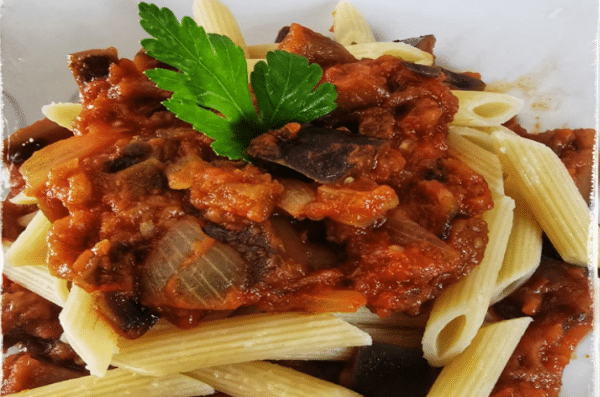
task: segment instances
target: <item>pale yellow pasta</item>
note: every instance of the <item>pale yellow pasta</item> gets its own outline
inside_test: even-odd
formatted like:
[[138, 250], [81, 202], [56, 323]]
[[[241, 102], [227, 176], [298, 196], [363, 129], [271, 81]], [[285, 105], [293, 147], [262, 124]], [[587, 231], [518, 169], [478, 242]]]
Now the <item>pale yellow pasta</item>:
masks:
[[363, 43], [370, 43], [375, 42], [375, 37], [369, 25], [360, 11], [347, 0], [340, 0], [333, 11], [333, 32], [335, 41], [343, 45], [349, 45]]
[[96, 309], [92, 296], [78, 286], [73, 285], [66, 302], [59, 316], [60, 323], [64, 330], [64, 337], [74, 350], [86, 364], [86, 368], [94, 375], [100, 377], [105, 376], [113, 356], [118, 350], [117, 346], [118, 336], [111, 326], [100, 316]]
[[193, 5], [193, 17], [197, 24], [203, 27], [207, 33], [214, 33], [227, 36], [232, 40], [234, 44], [242, 48], [248, 59], [248, 53], [245, 40], [236, 19], [227, 6], [217, 0], [194, 0]]
[[469, 127], [465, 126], [449, 125], [449, 129], [450, 133], [460, 135], [465, 138], [468, 139], [482, 148], [492, 153], [496, 154], [496, 147], [494, 138], [493, 138], [490, 133], [498, 129], [502, 129], [506, 128], [502, 126], [488, 127]]
[[392, 313], [388, 316], [382, 318], [365, 307], [361, 307], [357, 311], [353, 312], [335, 313], [337, 317], [351, 324], [358, 326], [375, 326], [398, 327], [424, 327], [427, 321], [428, 315], [427, 313], [416, 316], [409, 316], [402, 313]]
[[8, 253], [8, 259], [12, 266], [41, 265], [46, 265], [48, 250], [46, 238], [51, 227], [51, 223], [39, 209], [25, 229], [17, 238], [10, 247]]
[[73, 123], [75, 119], [80, 113], [82, 109], [82, 105], [79, 103], [51, 103], [53, 104], [46, 105], [42, 107], [42, 113], [50, 120], [65, 128], [72, 130], [73, 128]]
[[186, 374], [209, 384], [217, 390], [235, 397], [316, 397], [360, 397], [359, 394], [343, 387], [308, 375], [298, 371], [275, 364], [259, 361], [250, 362], [200, 369], [189, 372]]
[[264, 59], [254, 58], [256, 59], [248, 59], [246, 60], [247, 64], [247, 68], [248, 76], [251, 74], [256, 64], [261, 61], [267, 61]]
[[442, 370], [426, 397], [488, 397], [513, 352], [531, 321], [530, 317], [524, 317], [485, 325], [478, 331], [470, 346], [454, 360]]
[[501, 125], [516, 115], [522, 107], [523, 103], [521, 99], [505, 94], [482, 91], [475, 91], [453, 90], [452, 93], [459, 99], [459, 108], [451, 124], [456, 125], [482, 127]]
[[69, 293], [66, 280], [57, 278], [52, 275], [46, 265], [11, 266], [10, 262], [4, 264], [3, 272], [7, 278], [13, 281], [57, 305], [63, 307]]
[[426, 65], [433, 65], [434, 59], [432, 55], [415, 47], [405, 43], [399, 42], [377, 42], [373, 43], [366, 43], [350, 45], [344, 47], [354, 56], [358, 59], [366, 58], [375, 59], [383, 55], [390, 55], [409, 62]]
[[507, 194], [515, 200], [515, 206], [513, 224], [502, 266], [498, 274], [492, 300], [492, 304], [502, 299], [510, 294], [526, 281], [535, 271], [540, 263], [542, 251], [542, 231], [525, 201], [515, 189], [511, 177], [505, 183]]
[[151, 330], [140, 338], [133, 340], [121, 340], [119, 354], [114, 357], [113, 364], [146, 374], [161, 375], [220, 365], [267, 359], [276, 359], [306, 352], [338, 347], [368, 345], [372, 342], [369, 335], [330, 314], [316, 314], [290, 313], [249, 315], [207, 322], [189, 330], [171, 329], [156, 331]]
[[262, 44], [248, 45], [247, 49], [248, 51], [248, 59], [266, 58], [266, 54], [271, 51], [278, 50], [278, 43], [264, 43]]
[[425, 331], [422, 343], [425, 357], [432, 366], [443, 366], [447, 364], [467, 348], [483, 323], [492, 296], [494, 284], [505, 253], [507, 242], [512, 225], [514, 202], [510, 197], [495, 197], [493, 209], [484, 213], [483, 218], [487, 222], [489, 231], [489, 241], [485, 249], [484, 256], [480, 264], [465, 277], [457, 283], [446, 288], [434, 303]]
[[518, 189], [544, 231], [563, 260], [569, 263], [586, 266], [588, 262], [587, 246], [589, 229], [591, 222], [591, 213], [585, 201], [579, 192], [572, 178], [560, 159], [550, 148], [541, 143], [512, 134], [497, 130], [492, 134], [496, 141], [496, 146], [505, 171], [514, 178]]
[[113, 397], [117, 396], [170, 397], [188, 397], [209, 395], [214, 393], [214, 388], [201, 381], [189, 376], [178, 374], [161, 377], [152, 377], [135, 374], [119, 368], [108, 371], [104, 377], [100, 378], [91, 375], [68, 380], [9, 395], [9, 397], [74, 397]]
[[9, 199], [10, 202], [17, 205], [28, 205], [37, 204], [37, 198], [28, 196], [22, 191], [13, 197]]
[[279, 360], [309, 360], [332, 361], [345, 361], [351, 359], [355, 352], [356, 347], [334, 347], [336, 348], [331, 348], [301, 352], [293, 352], [289, 354], [285, 354], [285, 353], [278, 357]]
[[503, 173], [498, 156], [494, 153], [490, 152], [469, 140], [454, 129], [450, 128], [448, 136], [448, 141], [450, 148], [450, 153], [464, 162], [472, 169], [484, 177], [490, 189], [492, 195], [500, 196], [504, 196], [504, 188]]

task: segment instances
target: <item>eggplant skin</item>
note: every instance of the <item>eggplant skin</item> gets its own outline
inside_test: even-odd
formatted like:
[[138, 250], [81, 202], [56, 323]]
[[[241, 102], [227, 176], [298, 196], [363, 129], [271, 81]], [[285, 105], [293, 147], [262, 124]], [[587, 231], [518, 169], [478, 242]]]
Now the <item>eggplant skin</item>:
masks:
[[349, 383], [347, 387], [367, 397], [425, 397], [440, 371], [428, 365], [420, 349], [376, 342], [372, 345], [359, 348], [351, 367], [350, 374], [347, 378]]
[[302, 126], [296, 123], [291, 123], [278, 130], [271, 131], [256, 138], [252, 141], [247, 151], [252, 157], [282, 165], [320, 183], [332, 183], [338, 181], [348, 174], [359, 162], [356, 153], [360, 152], [362, 157], [375, 157], [378, 151], [384, 144], [383, 140], [362, 135], [357, 135], [341, 130], [306, 125]]

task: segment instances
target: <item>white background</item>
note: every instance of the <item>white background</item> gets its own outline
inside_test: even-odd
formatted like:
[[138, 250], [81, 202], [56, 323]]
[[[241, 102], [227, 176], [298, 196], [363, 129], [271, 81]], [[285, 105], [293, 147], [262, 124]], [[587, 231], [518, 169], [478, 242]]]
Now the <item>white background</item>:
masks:
[[[536, 130], [568, 126], [575, 128], [596, 127], [597, 91], [596, 37], [598, 28], [598, 0], [434, 0], [412, 1], [376, 0], [353, 0], [354, 4], [363, 12], [379, 40], [392, 40], [434, 33], [437, 39], [435, 51], [439, 65], [460, 71], [479, 71], [486, 82], [501, 81], [517, 88], [509, 92], [526, 100], [521, 119], [527, 127]], [[139, 39], [146, 36], [137, 23], [137, 0], [4, 0], [1, 10], [1, 39], [4, 116], [3, 123], [6, 134], [41, 118], [40, 106], [48, 103], [75, 100], [77, 89], [66, 66], [67, 54], [91, 48], [117, 47], [121, 56], [132, 57], [139, 48]], [[247, 42], [251, 44], [273, 41], [280, 27], [296, 21], [322, 33], [327, 33], [336, 1], [308, 0], [296, 1], [274, 0], [224, 0], [237, 17]], [[591, 397], [592, 373], [591, 338], [587, 338], [576, 354], [572, 364], [567, 369], [562, 397]], [[171, 7], [179, 17], [191, 14], [191, 0], [156, 0], [157, 5]]]

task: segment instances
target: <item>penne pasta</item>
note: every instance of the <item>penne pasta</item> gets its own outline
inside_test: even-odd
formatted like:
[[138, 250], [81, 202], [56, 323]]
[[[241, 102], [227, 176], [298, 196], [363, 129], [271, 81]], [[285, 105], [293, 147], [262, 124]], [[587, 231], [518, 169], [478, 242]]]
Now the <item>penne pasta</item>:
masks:
[[91, 375], [68, 380], [9, 395], [9, 397], [69, 397], [73, 396], [86, 397], [142, 396], [147, 397], [189, 397], [210, 395], [214, 393], [214, 389], [202, 381], [186, 375], [176, 374], [163, 377], [153, 377], [140, 375], [119, 368], [108, 371], [104, 377], [100, 378]]
[[64, 330], [64, 336], [73, 349], [87, 365], [86, 367], [92, 375], [102, 377], [106, 374], [113, 356], [118, 350], [117, 346], [118, 336], [114, 330], [104, 320], [95, 309], [92, 296], [78, 286], [73, 285], [62, 311], [59, 315], [59, 321]]
[[9, 201], [17, 205], [26, 205], [37, 204], [37, 200], [35, 197], [31, 197], [27, 196], [24, 192], [20, 192], [20, 193], [11, 198]]
[[482, 262], [463, 279], [447, 288], [435, 301], [426, 327], [422, 342], [425, 357], [432, 366], [445, 366], [468, 347], [483, 322], [492, 297], [494, 284], [503, 259], [512, 224], [514, 201], [510, 198], [505, 196], [494, 200], [494, 208], [484, 214], [484, 218], [488, 224], [489, 232], [489, 240]]
[[473, 127], [450, 125], [449, 128], [449, 133], [455, 135], [459, 135], [478, 145], [480, 147], [492, 153], [496, 154], [496, 150], [495, 141], [491, 135], [491, 131], [494, 131], [498, 129], [505, 129], [509, 131], [506, 127], [501, 126], [489, 127]]
[[333, 27], [334, 39], [339, 43], [345, 46], [362, 43], [371, 43], [375, 42], [375, 38], [371, 28], [360, 11], [351, 3], [346, 0], [340, 0], [337, 4], [333, 12]]
[[485, 325], [480, 329], [468, 348], [442, 370], [426, 397], [488, 397], [502, 371], [531, 321], [530, 317], [524, 317]]
[[542, 251], [542, 231], [526, 203], [514, 187], [512, 182], [512, 178], [509, 178], [506, 184], [508, 195], [515, 200], [515, 205], [513, 225], [509, 239], [507, 248], [502, 265], [498, 274], [494, 292], [491, 303], [495, 303], [499, 301], [510, 294], [529, 278], [535, 271], [540, 263]]
[[266, 359], [278, 359], [282, 357], [330, 348], [368, 345], [372, 342], [369, 335], [330, 314], [317, 315], [293, 313], [261, 314], [236, 317], [204, 323], [193, 329], [188, 330], [172, 329], [155, 332], [151, 331], [136, 340], [122, 340], [119, 346], [121, 351], [113, 358], [113, 364], [140, 373], [152, 375], [162, 375], [227, 364]]
[[393, 313], [386, 317], [382, 318], [365, 307], [361, 307], [357, 311], [353, 312], [336, 313], [337, 317], [351, 324], [359, 326], [395, 327], [412, 327], [423, 328], [427, 322], [428, 314], [426, 313], [416, 316], [409, 316], [402, 313]]
[[266, 57], [267, 52], [277, 50], [279, 45], [276, 43], [267, 43], [263, 44], [247, 45], [248, 55], [248, 61], [258, 58], [262, 59]]
[[255, 361], [251, 362], [199, 369], [190, 372], [186, 374], [208, 384], [216, 389], [233, 397], [311, 397], [315, 396], [324, 397], [360, 397], [359, 394], [343, 387], [283, 366], [266, 362]]
[[[124, 100], [116, 112], [111, 96], [82, 98], [82, 104], [94, 99], [105, 102], [84, 105], [74, 103], [52, 103], [41, 110], [47, 118], [71, 130], [80, 112], [92, 109], [130, 115], [132, 120], [115, 120], [111, 128], [130, 121], [144, 126], [143, 133], [128, 131], [118, 138], [107, 138], [104, 122], [92, 123], [86, 133], [70, 138], [69, 144], [51, 145], [35, 153], [23, 171], [29, 197], [24, 192], [13, 198], [15, 204], [40, 204], [46, 211], [49, 202], [70, 215], [51, 232], [63, 227], [67, 236], [67, 219], [90, 219], [90, 224], [103, 230], [88, 234], [73, 252], [50, 246], [50, 262], [60, 255], [88, 253], [104, 241], [111, 249], [105, 263], [136, 268], [123, 270], [136, 281], [150, 274], [148, 285], [129, 290], [146, 307], [164, 316], [151, 330], [137, 339], [123, 339], [97, 309], [95, 299], [112, 290], [110, 282], [92, 283], [93, 294], [75, 283], [82, 281], [78, 274], [71, 282], [54, 277], [47, 268], [48, 244], [45, 240], [52, 226], [41, 210], [19, 219], [26, 228], [7, 253], [12, 265], [3, 270], [8, 278], [64, 308], [58, 319], [65, 330], [62, 339], [71, 345], [92, 374], [17, 394], [23, 396], [205, 396], [218, 391], [235, 397], [359, 397], [359, 393], [265, 360], [335, 360], [352, 362], [358, 347], [374, 341], [421, 349], [431, 366], [444, 367], [427, 397], [487, 397], [532, 319], [527, 317], [485, 324], [490, 305], [504, 298], [530, 277], [541, 260], [542, 232], [546, 232], [565, 261], [585, 266], [589, 256], [586, 248], [590, 213], [559, 158], [545, 146], [520, 137], [501, 125], [516, 115], [524, 101], [506, 94], [479, 91], [451, 91], [459, 99], [459, 111], [448, 125], [455, 102], [441, 78], [427, 80], [429, 68], [420, 68], [417, 84], [387, 70], [365, 69], [372, 78], [377, 105], [360, 105], [360, 92], [350, 90], [356, 81], [332, 75], [342, 92], [359, 104], [344, 105], [338, 100], [338, 109], [316, 118], [324, 134], [334, 131], [349, 139], [357, 158], [348, 158], [348, 195], [382, 185], [399, 197], [390, 207], [402, 211], [403, 188], [410, 199], [426, 193], [451, 207], [459, 194], [450, 190], [455, 184], [463, 183], [458, 173], [438, 165], [455, 156], [486, 180], [495, 208], [472, 215], [479, 222], [482, 215], [490, 230], [482, 262], [467, 275], [438, 294], [429, 313], [435, 289], [427, 297], [427, 280], [415, 282], [414, 291], [425, 291], [419, 301], [402, 306], [395, 286], [427, 277], [426, 271], [403, 279], [402, 268], [390, 277], [393, 286], [389, 290], [368, 284], [384, 284], [375, 271], [371, 277], [370, 261], [378, 268], [379, 251], [421, 247], [426, 266], [428, 246], [439, 247], [454, 243], [446, 241], [447, 230], [428, 225], [429, 208], [417, 208], [426, 213], [406, 227], [406, 243], [392, 234], [386, 214], [367, 225], [350, 223], [350, 228], [336, 212], [348, 213], [344, 200], [327, 201], [318, 196], [332, 185], [308, 174], [307, 178], [279, 180], [260, 165], [269, 162], [303, 173], [301, 167], [271, 161], [270, 154], [293, 145], [304, 127], [297, 131], [270, 125], [266, 144], [254, 135], [243, 137], [269, 150], [265, 158], [244, 152], [263, 162], [245, 167], [209, 153], [209, 140], [224, 145], [217, 137], [200, 141], [183, 123], [172, 123], [158, 99], [166, 94], [147, 83], [148, 109], [130, 109]], [[386, 54], [420, 65], [435, 65], [435, 56], [403, 42], [378, 42], [362, 13], [348, 1], [340, 0], [333, 13], [332, 34], [356, 59], [376, 58]], [[227, 36], [244, 51], [248, 74], [277, 44], [247, 45], [233, 13], [219, 0], [193, 0], [194, 20], [208, 32]], [[240, 256], [240, 266], [215, 266], [215, 272], [196, 284], [208, 250], [199, 239], [183, 238], [174, 242], [164, 237], [175, 223], [185, 219]], [[46, 178], [60, 166], [80, 172], [82, 178], [93, 174], [99, 206], [69, 205], [57, 176]], [[222, 99], [216, 97], [206, 102], [190, 100], [198, 87], [175, 87], [178, 73], [163, 73], [162, 78], [173, 78], [171, 99], [181, 100], [183, 110], [188, 104], [202, 107], [220, 127], [230, 121], [226, 111], [211, 107]], [[368, 301], [366, 305], [379, 313], [405, 309], [407, 312], [427, 312], [416, 317], [393, 313], [384, 319], [362, 306], [356, 313], [255, 313], [259, 309], [277, 310], [350, 310]], [[255, 118], [233, 125], [232, 131], [258, 127], [265, 115], [258, 101], [260, 90], [252, 88], [249, 108]], [[444, 185], [447, 172], [450, 189], [411, 190], [420, 183], [419, 176]], [[197, 162], [162, 185], [163, 167], [170, 170], [189, 160]], [[192, 329], [178, 329], [174, 325], [211, 311]], [[177, 254], [182, 257], [162, 267], [164, 260], [155, 260], [158, 251]], [[482, 254], [484, 229], [467, 231], [478, 237], [471, 240]], [[321, 299], [318, 281], [339, 289]], [[133, 171], [149, 165], [138, 186], [127, 186], [138, 175]], [[308, 82], [292, 81], [285, 102], [295, 100], [294, 88]], [[303, 222], [320, 222], [323, 230], [302, 230]], [[211, 196], [214, 186], [226, 186], [223, 200]], [[265, 269], [255, 269], [254, 257], [272, 255], [265, 259]], [[250, 211], [242, 206], [256, 206], [260, 221], [246, 216]], [[364, 212], [380, 198], [365, 195]], [[377, 157], [360, 156], [362, 150], [380, 150]], [[147, 106], [132, 86], [130, 96]], [[134, 84], [141, 69], [129, 71]], [[384, 60], [396, 68], [401, 62], [390, 58]], [[105, 141], [92, 148], [90, 137]], [[476, 196], [488, 209], [489, 197]], [[360, 125], [361, 134], [344, 134]], [[212, 292], [208, 299], [199, 292], [203, 288]], [[62, 255], [60, 266], [72, 266]], [[213, 78], [222, 87], [232, 83]], [[138, 236], [138, 219], [145, 219]], [[389, 98], [402, 98], [388, 107]], [[481, 192], [486, 185], [475, 177]], [[456, 276], [450, 270], [439, 278]], [[117, 87], [108, 77], [106, 87]], [[178, 299], [189, 291], [193, 298]], [[78, 81], [82, 90], [90, 83]], [[395, 89], [408, 83], [409, 89]]]
[[352, 55], [358, 59], [369, 58], [374, 59], [384, 55], [390, 55], [409, 62], [426, 65], [432, 65], [434, 60], [432, 55], [408, 44], [397, 42], [377, 42], [373, 43], [364, 43], [349, 45], [345, 47]]
[[451, 124], [455, 125], [481, 127], [496, 126], [504, 123], [516, 115], [523, 105], [523, 101], [515, 97], [509, 95], [491, 92], [479, 91], [452, 90], [452, 92], [459, 100], [459, 108]]
[[227, 6], [218, 0], [194, 0], [193, 5], [193, 17], [197, 24], [203, 27], [207, 33], [215, 33], [227, 36], [238, 46], [242, 48], [247, 58], [249, 58], [245, 40], [242, 34], [237, 21]]
[[74, 129], [73, 128], [73, 123], [76, 117], [78, 116], [82, 109], [82, 105], [79, 103], [51, 103], [53, 104], [46, 105], [42, 107], [42, 112], [49, 120], [53, 121], [59, 125], [70, 130]]
[[567, 170], [558, 157], [549, 147], [537, 142], [498, 130], [492, 134], [496, 142], [496, 146], [505, 171], [515, 180], [519, 192], [527, 203], [541, 227], [547, 235], [558, 252], [566, 262], [585, 266], [588, 262], [587, 242], [591, 216], [590, 211]]
[[32, 265], [46, 266], [48, 250], [46, 238], [52, 224], [45, 216], [42, 211], [37, 211], [36, 215], [32, 218], [23, 232], [18, 237], [11, 246], [8, 252], [8, 259], [13, 267]]
[[471, 167], [475, 171], [484, 177], [491, 191], [492, 195], [500, 196], [504, 196], [504, 187], [503, 172], [497, 155], [488, 151], [480, 146], [472, 142], [454, 129], [450, 129], [448, 139], [451, 153]]
[[4, 264], [3, 273], [7, 278], [15, 282], [55, 304], [62, 307], [64, 306], [69, 293], [66, 280], [57, 278], [50, 274], [48, 267], [44, 265], [11, 266], [10, 262]]

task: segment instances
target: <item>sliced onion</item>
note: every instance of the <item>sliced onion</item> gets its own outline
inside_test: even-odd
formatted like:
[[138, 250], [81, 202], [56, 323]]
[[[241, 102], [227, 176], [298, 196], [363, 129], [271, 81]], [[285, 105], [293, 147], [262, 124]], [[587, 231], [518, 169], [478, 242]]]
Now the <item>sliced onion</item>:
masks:
[[175, 224], [158, 243], [149, 255], [145, 263], [141, 278], [142, 292], [144, 304], [154, 306], [167, 305], [187, 309], [223, 310], [237, 308], [238, 304], [235, 298], [240, 292], [246, 278], [246, 265], [239, 253], [229, 246], [206, 235], [198, 223], [191, 220], [182, 220]]
[[405, 246], [410, 244], [426, 242], [430, 245], [445, 250], [451, 250], [451, 248], [442, 240], [434, 234], [417, 223], [408, 217], [402, 209], [397, 208], [388, 214], [388, 219], [385, 226], [388, 233], [392, 239], [393, 243], [401, 246]]

